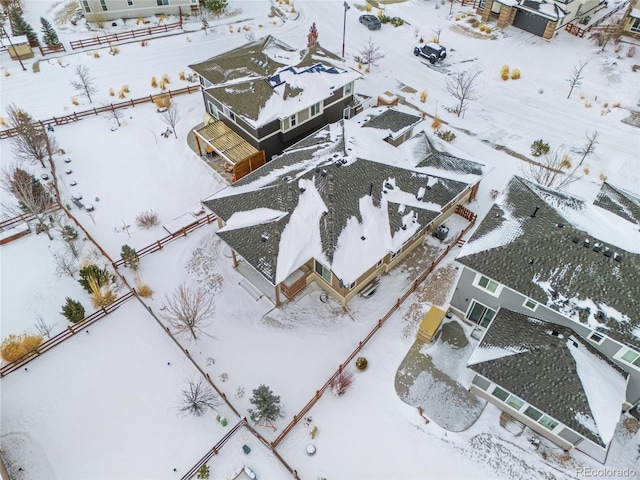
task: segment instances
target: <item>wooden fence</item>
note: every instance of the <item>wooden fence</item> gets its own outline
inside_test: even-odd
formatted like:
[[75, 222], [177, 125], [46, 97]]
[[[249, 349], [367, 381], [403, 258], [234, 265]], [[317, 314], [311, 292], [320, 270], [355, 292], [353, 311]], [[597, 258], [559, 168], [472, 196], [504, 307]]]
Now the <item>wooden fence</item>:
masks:
[[616, 31], [620, 26], [608, 26], [604, 27], [596, 28], [606, 20], [627, 6], [630, 0], [626, 0], [617, 6], [609, 12], [596, 20], [591, 24], [584, 29], [572, 23], [570, 23], [565, 26], [565, 30], [572, 34], [581, 38], [588, 32], [594, 29], [599, 30]]
[[[177, 239], [182, 237], [206, 224], [210, 224], [218, 218], [213, 214], [209, 214], [184, 227], [179, 231], [169, 235], [137, 251], [138, 256], [141, 257], [157, 251], [163, 248], [167, 244]], [[117, 267], [124, 265], [124, 259], [120, 259], [114, 262], [114, 266]]]
[[[389, 311], [380, 319], [369, 333], [358, 345], [339, 367], [336, 371], [319, 390], [317, 390], [314, 396], [300, 411], [271, 444], [274, 449], [284, 438], [310, 410], [321, 397], [325, 391], [329, 388], [334, 380], [351, 361], [359, 354], [362, 349], [373, 336], [396, 311], [427, 277], [450, 251], [461, 241], [463, 236], [473, 227], [476, 218], [462, 231], [432, 263], [429, 268], [425, 271], [415, 280], [410, 288], [397, 301]], [[471, 211], [463, 207], [464, 210]]]
[[59, 44], [51, 45], [38, 45], [38, 47], [42, 55], [44, 56], [51, 53], [66, 52], [66, 50], [63, 44], [61, 43], [57, 43]]
[[157, 33], [169, 32], [169, 31], [182, 28], [182, 19], [180, 16], [180, 22], [137, 29], [121, 33], [116, 33], [98, 36], [88, 39], [71, 41], [70, 44], [72, 50], [90, 47], [100, 46], [104, 45], [111, 46], [111, 43], [115, 43], [133, 39], [147, 37]]
[[129, 291], [109, 305], [98, 310], [82, 320], [72, 325], [67, 326], [67, 329], [48, 339], [40, 345], [37, 349], [23, 357], [11, 363], [6, 364], [0, 368], [0, 378], [24, 366], [45, 352], [53, 348], [88, 327], [115, 310], [135, 295], [133, 292]]
[[[21, 223], [27, 223], [36, 219], [36, 215], [32, 214], [23, 214], [18, 216], [10, 218], [0, 222], [0, 231], [12, 228]], [[56, 203], [55, 206], [42, 212], [42, 215], [47, 215], [45, 214], [51, 213], [60, 209], [60, 205]]]
[[[134, 107], [139, 104], [153, 102], [159, 97], [167, 95], [171, 97], [187, 93], [187, 95], [200, 90], [200, 85], [189, 85], [181, 89], [171, 90], [157, 94], [108, 105], [98, 108], [94, 108], [80, 112], [74, 112], [68, 115], [61, 117], [53, 117], [50, 119], [35, 122], [35, 124], [41, 127], [50, 126], [59, 126], [78, 121], [84, 118], [101, 114], [107, 112], [125, 108]], [[10, 138], [18, 135], [18, 130], [15, 128], [5, 129], [0, 131], [0, 139]]]

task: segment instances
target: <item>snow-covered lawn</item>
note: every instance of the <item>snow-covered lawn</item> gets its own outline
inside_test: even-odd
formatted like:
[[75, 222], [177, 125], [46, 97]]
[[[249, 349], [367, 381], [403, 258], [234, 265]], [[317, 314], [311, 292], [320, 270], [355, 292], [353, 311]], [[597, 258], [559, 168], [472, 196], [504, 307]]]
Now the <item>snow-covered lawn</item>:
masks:
[[[365, 4], [354, 4], [347, 16], [346, 56], [351, 67], [358, 68], [354, 58], [370, 36], [386, 56], [357, 85], [356, 90], [374, 96], [390, 90], [430, 115], [439, 115], [458, 136], [448, 147], [453, 154], [474, 158], [493, 167], [469, 208], [482, 216], [493, 202], [489, 191], [502, 189], [512, 175], [520, 172], [522, 163], [505, 149], [529, 156], [529, 146], [536, 138], [573, 151], [584, 144], [586, 130], [601, 132], [595, 154], [584, 160], [590, 172], [571, 187], [573, 192], [591, 198], [605, 174], [615, 185], [639, 193], [638, 129], [620, 122], [637, 105], [640, 91], [630, 65], [639, 62], [609, 47], [600, 55], [596, 46], [562, 32], [549, 43], [513, 28], [495, 32], [496, 40], [480, 39], [464, 33], [445, 6], [436, 10], [433, 3], [416, 0], [386, 5], [385, 14], [404, 18], [412, 24], [370, 32], [357, 22]], [[228, 408], [220, 407], [230, 424], [222, 428], [212, 412], [200, 418], [178, 416], [177, 407], [185, 379], [198, 377], [198, 371], [139, 301], [132, 301], [22, 369], [1, 379], [1, 449], [14, 478], [181, 478], [238, 420]], [[265, 382], [284, 402], [285, 418], [276, 421], [276, 432], [258, 426], [258, 431], [272, 441], [402, 294], [421, 269], [401, 268], [384, 277], [377, 293], [369, 299], [355, 298], [346, 311], [333, 302], [321, 303], [319, 286], [312, 284], [295, 301], [278, 310], [264, 296], [256, 301], [245, 291], [211, 223], [141, 259], [139, 277], [155, 291], [146, 303], [160, 318], [165, 297], [183, 282], [207, 288], [216, 299], [216, 310], [207, 334], [196, 340], [180, 337], [181, 344], [244, 416], [253, 389]], [[559, 449], [542, 442], [548, 460], [530, 447], [525, 434], [517, 438], [498, 426], [499, 411], [488, 404], [478, 422], [463, 433], [446, 432], [399, 399], [393, 384], [398, 368], [414, 340], [418, 318], [428, 307], [429, 292], [417, 291], [363, 349], [370, 368], [357, 374], [353, 387], [341, 398], [326, 393], [308, 414], [319, 433], [315, 440], [301, 421], [277, 448], [302, 478], [571, 478], [579, 466], [602, 467], [578, 452], [562, 464]], [[173, 98], [179, 109], [178, 139], [159, 136], [166, 129], [152, 103], [124, 110], [123, 126], [112, 132], [110, 120], [97, 116], [56, 128], [54, 134], [66, 154], [54, 156], [64, 203], [114, 261], [125, 243], [139, 249], [167, 235], [161, 225], [148, 230], [137, 228], [134, 218], [145, 210], [157, 211], [162, 225], [194, 210], [200, 200], [223, 188], [225, 183], [186, 146], [187, 131], [201, 122], [204, 109], [199, 92]], [[177, 75], [191, 64], [246, 43], [244, 25], [257, 37], [272, 34], [296, 47], [304, 47], [310, 23], [316, 21], [322, 46], [338, 53], [341, 49], [343, 5], [341, 1], [300, 0], [286, 22], [269, 16], [270, 2], [229, 1], [235, 15], [215, 20], [206, 35], [195, 21], [188, 25], [189, 33], [117, 46], [121, 52], [113, 57], [101, 48], [99, 59], [85, 51], [26, 61], [27, 73], [2, 52], [3, 66], [11, 75], [0, 77], [2, 111], [12, 102], [42, 119], [117, 101], [107, 90], [129, 84], [131, 98], [160, 93], [150, 85], [151, 76], [171, 75], [170, 89], [187, 85]], [[56, 277], [52, 253], [62, 250], [63, 242], [32, 234], [1, 248], [1, 337], [31, 328], [38, 314], [61, 330], [67, 322], [59, 313], [66, 295], [89, 306], [87, 294], [69, 277]], [[244, 462], [262, 478], [286, 478], [289, 474], [271, 452], [246, 429], [241, 429], [210, 462], [211, 478], [226, 479]], [[483, 68], [479, 97], [463, 119], [444, 110], [454, 102], [446, 92], [446, 79], [458, 69]], [[411, 54], [418, 35], [428, 38], [438, 27], [451, 56], [436, 69], [425, 65]], [[618, 430], [607, 462], [608, 468], [637, 468], [638, 437]], [[79, 96], [80, 106], [72, 106], [70, 80], [77, 64], [87, 65], [99, 87], [93, 106]], [[568, 100], [566, 79], [579, 59], [590, 59], [583, 86]], [[39, 16], [52, 17], [61, 4], [26, 0], [26, 18], [36, 28]], [[503, 64], [522, 70], [522, 79], [504, 82], [499, 76]], [[70, 27], [57, 31], [64, 42], [91, 35]], [[90, 215], [69, 202], [75, 192], [96, 208]], [[1, 140], [2, 166], [12, 162], [9, 140]], [[452, 278], [454, 251], [443, 261], [443, 277]], [[312, 442], [318, 449], [314, 457], [306, 454], [305, 447]], [[435, 365], [444, 365], [436, 358], [444, 349], [432, 349]], [[429, 92], [426, 104], [418, 100], [422, 90]], [[132, 271], [120, 269], [133, 286]], [[32, 73], [33, 62], [40, 61], [40, 73]], [[242, 444], [250, 445], [250, 455], [242, 453]]]

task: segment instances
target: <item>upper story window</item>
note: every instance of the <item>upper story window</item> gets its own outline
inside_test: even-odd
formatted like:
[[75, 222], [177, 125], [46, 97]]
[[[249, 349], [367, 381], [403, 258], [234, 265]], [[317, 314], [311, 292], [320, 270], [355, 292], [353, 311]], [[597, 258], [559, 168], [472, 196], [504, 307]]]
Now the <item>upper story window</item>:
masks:
[[208, 101], [207, 104], [208, 109], [208, 113], [213, 117], [217, 119], [219, 119], [218, 111], [215, 105], [210, 101]]
[[477, 274], [475, 278], [473, 283], [476, 287], [480, 288], [497, 297], [499, 296], [502, 290], [503, 286], [497, 282], [481, 274]]
[[158, 6], [162, 6], [169, 5], [169, 0], [156, 0]]
[[614, 358], [636, 368], [640, 368], [640, 354], [631, 349], [627, 348], [628, 347], [624, 347], [618, 351], [614, 356]]
[[332, 274], [330, 270], [326, 267], [316, 260], [314, 260], [315, 264], [315, 272], [321, 277], [329, 284], [333, 283], [332, 282]]
[[344, 86], [344, 96], [346, 96], [351, 95], [353, 88], [353, 83], [351, 82]]
[[235, 122], [236, 120], [236, 116], [228, 107], [224, 106], [223, 109], [223, 113], [230, 119]]
[[127, 5], [129, 6], [133, 6], [134, 4], [133, 0], [127, 0]]
[[604, 340], [606, 335], [593, 331], [587, 338], [593, 342], [597, 344], [601, 344]]
[[104, 0], [100, 0], [100, 3], [103, 11], [107, 11], [108, 9], [106, 3], [106, 1]]
[[321, 105], [320, 103], [316, 103], [310, 107], [310, 112], [311, 116], [315, 116], [319, 114], [321, 111]]
[[91, 11], [88, 1], [89, 0], [83, 0], [82, 3], [85, 10], [85, 12], [90, 13]]
[[537, 308], [539, 304], [533, 300], [529, 298], [527, 298], [523, 304], [524, 307], [530, 310], [535, 311]]
[[473, 299], [467, 313], [466, 318], [476, 323], [485, 328], [487, 328], [495, 316], [497, 312], [494, 310], [480, 303]]
[[289, 120], [290, 120], [290, 127], [292, 128], [296, 126], [297, 124], [297, 115], [295, 114], [291, 116]]

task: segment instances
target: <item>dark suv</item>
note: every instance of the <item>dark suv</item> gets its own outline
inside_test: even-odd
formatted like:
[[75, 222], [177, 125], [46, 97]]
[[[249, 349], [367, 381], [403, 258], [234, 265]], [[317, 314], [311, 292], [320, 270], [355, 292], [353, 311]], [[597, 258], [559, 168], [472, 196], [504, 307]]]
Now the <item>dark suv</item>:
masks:
[[421, 56], [427, 59], [431, 64], [435, 64], [437, 60], [438, 61], [442, 61], [446, 58], [447, 54], [446, 49], [444, 46], [434, 43], [426, 43], [428, 44], [419, 45], [414, 48], [414, 56]]

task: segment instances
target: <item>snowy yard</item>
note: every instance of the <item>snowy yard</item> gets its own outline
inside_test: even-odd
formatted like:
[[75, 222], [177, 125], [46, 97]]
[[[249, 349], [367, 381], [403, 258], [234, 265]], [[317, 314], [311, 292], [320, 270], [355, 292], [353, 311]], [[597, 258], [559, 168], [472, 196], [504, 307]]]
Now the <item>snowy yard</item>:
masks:
[[[383, 277], [373, 298], [355, 297], [346, 310], [332, 300], [320, 302], [321, 289], [315, 283], [279, 310], [265, 296], [255, 301], [239, 284], [243, 277], [233, 266], [213, 222], [141, 259], [138, 277], [155, 292], [142, 306], [135, 298], [84, 331], [0, 380], [0, 448], [12, 479], [154, 478], [179, 479], [240, 420], [226, 404], [217, 410], [230, 421], [224, 428], [210, 411], [204, 417], [179, 416], [180, 393], [187, 380], [202, 377], [191, 359], [206, 373], [242, 416], [246, 416], [252, 389], [264, 383], [283, 401], [285, 416], [276, 422], [277, 431], [255, 427], [272, 442], [431, 261], [427, 259], [439, 245], [433, 239], [412, 261]], [[386, 56], [356, 86], [356, 91], [376, 97], [389, 90], [432, 117], [437, 114], [457, 136], [452, 144], [434, 140], [455, 155], [474, 158], [492, 167], [470, 209], [482, 217], [492, 205], [491, 190], [501, 191], [513, 174], [521, 174], [523, 162], [511, 153], [530, 156], [530, 142], [540, 138], [578, 158], [587, 130], [601, 132], [595, 153], [586, 159], [584, 176], [570, 191], [591, 199], [604, 177], [621, 188], [640, 193], [638, 129], [622, 122], [640, 101], [637, 75], [630, 66], [638, 61], [608, 47], [602, 54], [597, 46], [563, 32], [549, 43], [511, 27], [489, 39], [468, 35], [446, 6], [435, 10], [434, 3], [414, 0], [386, 5], [385, 14], [404, 18], [412, 24], [370, 32], [357, 22], [365, 4], [354, 4], [347, 18], [346, 55], [349, 65], [370, 36]], [[307, 415], [312, 422], [300, 422], [276, 449], [303, 479], [480, 478], [576, 478], [577, 467], [604, 468], [579, 452], [572, 451], [569, 459], [547, 441], [534, 451], [525, 434], [517, 437], [499, 426], [499, 410], [488, 404], [475, 424], [465, 431], [454, 434], [425, 419], [399, 398], [394, 385], [399, 366], [414, 342], [418, 321], [431, 304], [444, 306], [455, 282], [454, 250], [363, 349], [370, 367], [356, 374], [352, 389], [338, 398], [327, 392]], [[113, 130], [111, 120], [98, 116], [55, 128], [53, 134], [65, 153], [54, 156], [63, 203], [115, 262], [124, 244], [139, 249], [168, 235], [162, 225], [197, 210], [201, 201], [226, 185], [187, 145], [187, 133], [202, 121], [204, 108], [200, 92], [173, 98], [179, 112], [178, 138], [160, 136], [166, 127], [151, 103], [124, 110], [121, 128]], [[2, 51], [3, 68], [11, 75], [0, 77], [2, 115], [13, 102], [37, 119], [63, 115], [116, 101], [107, 91], [129, 84], [131, 99], [160, 93], [150, 85], [151, 76], [171, 75], [173, 89], [187, 85], [177, 77], [189, 65], [246, 43], [247, 37], [236, 29], [246, 25], [257, 38], [271, 34], [296, 47], [304, 47], [310, 23], [316, 21], [322, 46], [337, 53], [341, 50], [343, 6], [340, 1], [299, 0], [286, 22], [269, 15], [271, 2], [230, 1], [232, 15], [212, 21], [205, 35], [198, 20], [184, 26], [189, 32], [151, 40], [144, 48], [137, 42], [121, 45], [116, 56], [101, 48], [99, 59], [90, 50], [25, 61], [26, 73]], [[92, 312], [87, 293], [71, 277], [57, 275], [54, 255], [64, 251], [62, 239], [32, 234], [1, 247], [1, 338], [31, 329], [40, 315], [59, 332], [70, 323], [59, 313], [66, 296], [80, 301]], [[205, 333], [196, 340], [183, 335], [178, 346], [148, 311], [161, 318], [166, 297], [181, 283], [203, 286], [215, 299], [215, 313]], [[210, 460], [211, 478], [228, 479], [245, 463], [261, 478], [290, 478], [290, 473], [266, 446], [244, 427]], [[453, 103], [446, 91], [446, 77], [458, 68], [482, 68], [479, 98], [462, 119], [445, 110]], [[639, 436], [619, 427], [605, 467], [631, 469], [628, 478], [637, 477]], [[412, 55], [417, 36], [429, 38], [437, 28], [451, 55], [445, 65], [430, 68]], [[77, 65], [88, 65], [99, 89], [93, 106], [79, 96], [80, 106], [70, 104], [74, 92], [69, 82]], [[462, 382], [468, 373], [448, 362], [453, 350], [437, 344], [425, 350], [436, 367]], [[27, 0], [25, 16], [35, 28], [41, 15], [51, 19], [62, 4]], [[583, 85], [569, 100], [566, 79], [575, 63], [590, 58]], [[136, 216], [149, 209], [157, 213], [161, 224], [148, 230], [136, 227]], [[57, 30], [63, 42], [93, 35], [81, 25]], [[521, 80], [502, 81], [499, 69], [505, 64], [523, 71]], [[14, 163], [10, 140], [0, 140], [2, 167]], [[77, 208], [70, 199], [76, 193], [96, 208], [92, 213]], [[95, 259], [89, 240], [83, 242], [83, 260]], [[132, 271], [121, 266], [120, 271], [132, 286], [136, 279]], [[42, 168], [22, 164], [40, 178]], [[310, 443], [318, 449], [312, 457], [305, 452]], [[425, 104], [418, 98], [424, 89], [429, 93]], [[465, 227], [451, 220], [451, 232]], [[318, 427], [315, 439], [310, 436], [311, 425]], [[39, 74], [31, 69], [39, 61]]]

